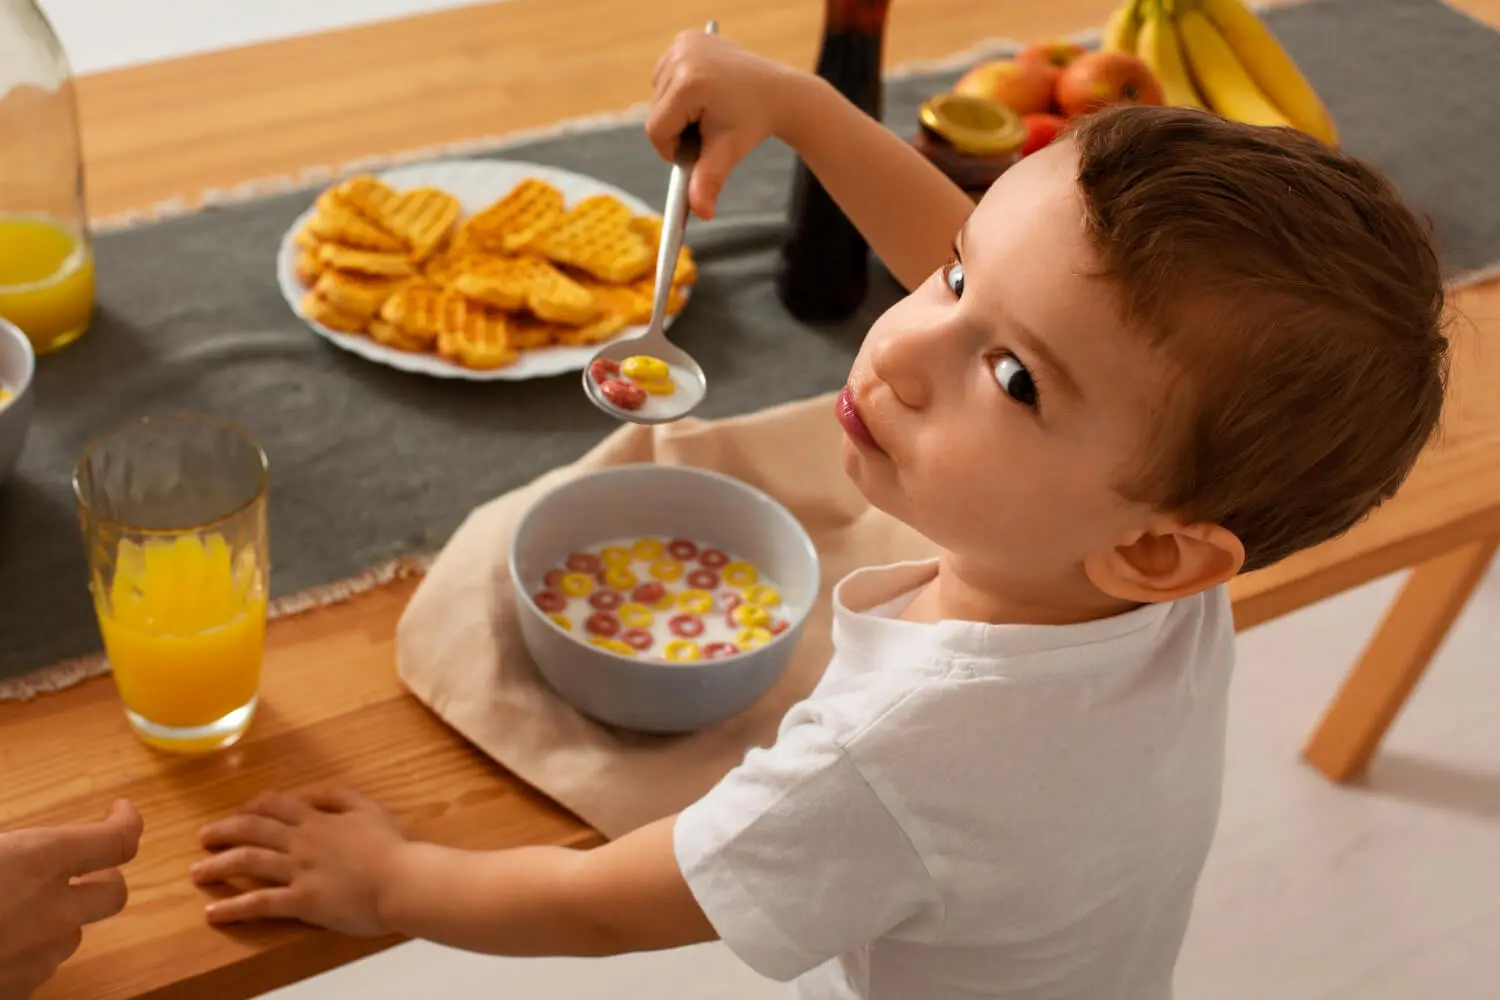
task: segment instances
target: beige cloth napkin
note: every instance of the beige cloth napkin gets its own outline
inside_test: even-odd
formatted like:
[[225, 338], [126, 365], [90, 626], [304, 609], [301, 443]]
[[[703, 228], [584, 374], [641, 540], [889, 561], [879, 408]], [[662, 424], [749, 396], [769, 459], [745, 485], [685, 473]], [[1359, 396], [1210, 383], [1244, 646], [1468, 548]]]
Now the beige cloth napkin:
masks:
[[[831, 655], [831, 588], [847, 573], [861, 566], [932, 555], [932, 544], [901, 523], [870, 507], [842, 472], [840, 432], [829, 395], [723, 421], [686, 420], [654, 428], [626, 425], [587, 455], [475, 510], [453, 536], [412, 598], [397, 628], [398, 666], [401, 679], [422, 702], [493, 759], [612, 839], [687, 806], [707, 791], [753, 747], [771, 745], [785, 710], [811, 692]], [[787, 673], [760, 702], [736, 718], [698, 733], [676, 738], [648, 737], [616, 731], [583, 717], [555, 695], [538, 674], [521, 640], [507, 567], [510, 533], [524, 510], [541, 494], [565, 481], [601, 467], [640, 462], [695, 466], [728, 474], [760, 488], [783, 503], [806, 527], [821, 554], [821, 589]]]

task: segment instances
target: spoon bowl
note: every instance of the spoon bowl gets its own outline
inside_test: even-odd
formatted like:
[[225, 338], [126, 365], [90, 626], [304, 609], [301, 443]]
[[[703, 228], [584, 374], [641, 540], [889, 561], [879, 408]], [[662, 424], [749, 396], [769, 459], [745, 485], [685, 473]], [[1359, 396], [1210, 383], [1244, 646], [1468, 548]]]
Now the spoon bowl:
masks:
[[[706, 393], [706, 377], [701, 366], [690, 354], [670, 342], [665, 334], [665, 322], [672, 278], [680, 252], [688, 214], [687, 190], [702, 145], [698, 125], [691, 124], [682, 132], [674, 158], [663, 216], [662, 234], [658, 251], [653, 306], [650, 322], [642, 333], [604, 345], [595, 354], [582, 374], [585, 394], [598, 408], [623, 421], [651, 425], [670, 422], [684, 417], [700, 404]], [[615, 405], [605, 394], [600, 380], [593, 375], [600, 360], [619, 363], [638, 354], [656, 358], [668, 364], [676, 390], [667, 395], [648, 395], [640, 408], [630, 409]], [[716, 21], [710, 21], [705, 30], [709, 35], [717, 32]]]

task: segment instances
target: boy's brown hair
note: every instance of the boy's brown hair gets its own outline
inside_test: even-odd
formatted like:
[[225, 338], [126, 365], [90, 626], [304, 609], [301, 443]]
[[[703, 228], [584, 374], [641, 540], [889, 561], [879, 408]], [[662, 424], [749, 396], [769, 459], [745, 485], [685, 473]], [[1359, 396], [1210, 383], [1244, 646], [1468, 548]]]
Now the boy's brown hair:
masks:
[[1442, 274], [1427, 232], [1382, 177], [1362, 163], [1294, 130], [1249, 127], [1183, 108], [1124, 108], [1090, 116], [1074, 129], [1087, 224], [1106, 279], [1116, 284], [1127, 321], [1151, 331], [1179, 372], [1144, 471], [1122, 486], [1126, 494], [1197, 521], [1215, 522], [1232, 531], [1246, 548], [1246, 570], [1258, 569], [1346, 531], [1397, 490], [1438, 424], [1445, 390], [1447, 358]]

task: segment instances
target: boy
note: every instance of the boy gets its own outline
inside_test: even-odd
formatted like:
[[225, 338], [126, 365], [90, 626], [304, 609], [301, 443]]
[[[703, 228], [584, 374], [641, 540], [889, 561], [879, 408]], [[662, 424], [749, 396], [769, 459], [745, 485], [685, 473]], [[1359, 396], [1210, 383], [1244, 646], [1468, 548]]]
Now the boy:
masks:
[[758, 750], [695, 806], [588, 853], [540, 847], [484, 855], [407, 842], [381, 808], [350, 792], [263, 797], [205, 831], [200, 883], [250, 876], [270, 884], [209, 906], [210, 921], [290, 916], [360, 935], [398, 932], [492, 953], [602, 955], [721, 939], [755, 969], [817, 999], [1165, 998], [1218, 811], [1233, 630], [1224, 583], [1343, 532], [1396, 490], [1439, 420], [1446, 362], [1440, 270], [1423, 232], [1386, 184], [1361, 164], [1300, 135], [1245, 127], [1189, 111], [1141, 108], [1101, 114], [1008, 172], [976, 208], [923, 159], [816, 79], [766, 62], [720, 39], [689, 32], [660, 61], [648, 134], [665, 156], [689, 121], [699, 121], [705, 142], [690, 201], [705, 218], [734, 163], [764, 138], [781, 137], [803, 156], [910, 294], [874, 324], [838, 403], [848, 473], [872, 503], [928, 535], [943, 551], [937, 561], [860, 570], [836, 589], [835, 656], [815, 694], [788, 714], [773, 748]]

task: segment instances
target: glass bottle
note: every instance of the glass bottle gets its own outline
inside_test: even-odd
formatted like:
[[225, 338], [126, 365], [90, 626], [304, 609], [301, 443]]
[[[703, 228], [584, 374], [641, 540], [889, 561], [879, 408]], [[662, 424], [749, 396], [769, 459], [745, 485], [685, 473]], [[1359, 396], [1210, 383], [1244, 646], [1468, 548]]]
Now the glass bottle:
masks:
[[0, 314], [25, 332], [39, 355], [57, 351], [82, 335], [88, 327], [94, 304], [94, 268], [85, 205], [82, 152], [73, 77], [59, 40], [34, 0], [0, 0]]
[[[789, 313], [806, 322], [824, 322], [846, 318], [854, 313], [866, 295], [868, 284], [868, 244], [801, 159], [797, 160], [793, 182], [788, 235], [784, 243], [777, 279], [778, 294]], [[884, 39], [890, 0], [826, 0], [824, 30], [816, 72], [850, 101], [877, 120], [881, 119], [883, 100], [881, 71]]]

